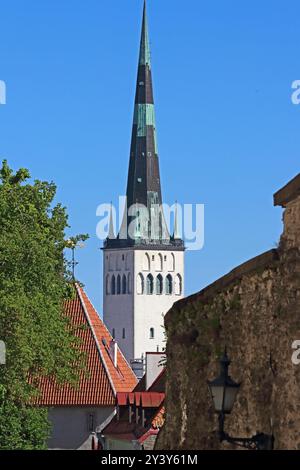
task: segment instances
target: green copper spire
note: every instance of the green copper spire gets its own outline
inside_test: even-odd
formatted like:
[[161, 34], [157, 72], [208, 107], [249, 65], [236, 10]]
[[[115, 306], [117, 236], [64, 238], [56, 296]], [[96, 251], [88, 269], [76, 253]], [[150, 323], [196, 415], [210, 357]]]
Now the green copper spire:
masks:
[[[149, 35], [145, 0], [143, 11], [136, 90], [130, 151], [130, 155], [126, 194], [127, 198], [127, 208], [131, 213], [124, 216], [121, 229], [115, 240], [108, 239], [107, 246], [115, 247], [142, 246], [149, 245], [161, 247], [172, 244], [174, 240], [170, 236], [163, 212], [158, 152], [154, 103], [150, 54]], [[131, 212], [132, 208], [136, 210], [135, 214]]]
[[144, 3], [143, 19], [142, 28], [141, 44], [140, 48], [139, 65], [148, 65], [150, 69], [151, 67], [151, 61], [150, 48], [149, 41], [148, 26], [146, 8], [146, 0]]

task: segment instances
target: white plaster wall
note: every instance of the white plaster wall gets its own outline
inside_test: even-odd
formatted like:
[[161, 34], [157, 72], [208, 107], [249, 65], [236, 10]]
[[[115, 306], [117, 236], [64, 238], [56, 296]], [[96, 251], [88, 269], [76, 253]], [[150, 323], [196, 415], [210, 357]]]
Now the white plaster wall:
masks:
[[[115, 338], [128, 361], [140, 358], [148, 352], [162, 351], [165, 346], [165, 341], [163, 325], [165, 315], [175, 302], [184, 296], [184, 251], [173, 251], [135, 250], [130, 248], [119, 250], [104, 250], [103, 277], [104, 321], [112, 335], [115, 329]], [[130, 271], [131, 279], [130, 294], [113, 295], [106, 293], [106, 281], [107, 275], [111, 276], [120, 274], [122, 279], [124, 272], [127, 276]], [[154, 279], [154, 292], [151, 296], [146, 294], [146, 277], [151, 273]], [[173, 294], [168, 296], [165, 292], [165, 278], [169, 273], [173, 279]], [[156, 278], [159, 273], [163, 278], [163, 295], [156, 294]], [[175, 295], [175, 278], [178, 273], [182, 279], [182, 288], [181, 295]], [[140, 273], [144, 279], [144, 294], [137, 293], [137, 277]], [[154, 339], [150, 338], [150, 328], [154, 328]], [[158, 261], [160, 254], [163, 261], [161, 270]], [[150, 265], [145, 261], [146, 252], [149, 257]], [[123, 327], [126, 332], [126, 339], [122, 338]], [[171, 259], [173, 255], [175, 260], [175, 267]]]
[[51, 435], [48, 441], [48, 449], [60, 449], [64, 450], [68, 449], [83, 450], [91, 450], [91, 433], [94, 432], [89, 429], [88, 417], [90, 413], [94, 414], [94, 431], [108, 418], [113, 416], [114, 408], [112, 407], [99, 407], [95, 408], [83, 407], [56, 407], [49, 409], [48, 417], [52, 427]]
[[[143, 354], [145, 356], [147, 352], [151, 352], [162, 351], [165, 346], [164, 327], [163, 329], [164, 320], [164, 316], [172, 306], [174, 302], [183, 297], [184, 293], [184, 252], [161, 252], [147, 250], [143, 251], [136, 249], [134, 263], [135, 280], [140, 272], [145, 277], [145, 290], [144, 294], [140, 295], [136, 293], [134, 300], [134, 328], [135, 332], [134, 339], [134, 354], [137, 359]], [[175, 295], [174, 290], [172, 295], [165, 294], [165, 279], [168, 274], [172, 274], [173, 280], [178, 272], [182, 278], [182, 291], [181, 295]], [[155, 279], [158, 274], [162, 275], [164, 282], [163, 294], [159, 295], [155, 294]], [[154, 279], [154, 294], [150, 295], [146, 295], [146, 277], [150, 272]], [[160, 252], [163, 257], [167, 256], [167, 260], [163, 262], [163, 267], [162, 271], [156, 270], [156, 258]], [[150, 271], [143, 270], [145, 252], [150, 256]], [[170, 258], [172, 253], [175, 255], [175, 271], [171, 270], [169, 264]], [[154, 328], [155, 335], [153, 340], [150, 337], [150, 328]]]
[[[104, 322], [112, 335], [115, 328], [115, 338], [122, 352], [128, 360], [132, 359], [134, 354], [133, 347], [133, 313], [134, 309], [133, 280], [133, 266], [134, 254], [132, 250], [112, 250], [104, 252], [103, 291], [103, 300]], [[117, 277], [118, 274], [128, 276], [129, 272], [131, 275], [131, 283], [130, 290], [131, 294], [111, 295], [106, 295], [106, 276], [109, 275], [110, 279], [113, 274]], [[125, 328], [126, 338], [123, 340], [123, 328]], [[113, 263], [109, 262], [113, 257]], [[121, 259], [124, 254], [124, 261]]]

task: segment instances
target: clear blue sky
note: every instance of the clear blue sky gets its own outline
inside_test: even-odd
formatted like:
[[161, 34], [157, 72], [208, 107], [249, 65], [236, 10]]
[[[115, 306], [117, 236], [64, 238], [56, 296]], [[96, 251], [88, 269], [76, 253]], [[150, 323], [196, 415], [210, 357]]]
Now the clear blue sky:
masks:
[[[291, 104], [291, 82], [300, 78], [299, 54], [300, 32], [299, 3], [295, 1], [257, 0], [245, 1], [149, 0], [148, 13], [150, 31], [163, 195], [165, 202], [204, 203], [206, 212], [205, 248], [201, 251], [186, 253], [186, 294], [195, 292], [242, 262], [274, 246], [281, 231], [281, 209], [272, 207], [272, 194], [299, 172], [300, 107]], [[102, 254], [99, 249], [101, 244], [95, 235], [97, 220], [95, 213], [98, 204], [112, 200], [116, 202], [119, 194], [125, 194], [142, 9], [142, 0], [10, 0], [1, 3], [0, 54], [0, 79], [7, 83], [7, 106], [0, 106], [0, 158], [6, 158], [15, 169], [21, 166], [29, 168], [33, 178], [55, 181], [58, 186], [57, 201], [61, 201], [68, 209], [71, 234], [87, 232], [92, 236], [85, 248], [78, 253], [79, 265], [77, 273], [97, 308], [102, 312]]]

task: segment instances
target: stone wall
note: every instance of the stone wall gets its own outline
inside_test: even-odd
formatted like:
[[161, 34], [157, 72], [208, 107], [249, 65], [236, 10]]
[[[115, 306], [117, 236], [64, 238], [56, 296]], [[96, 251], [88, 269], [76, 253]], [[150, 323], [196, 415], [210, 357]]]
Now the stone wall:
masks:
[[300, 195], [288, 201], [284, 215], [285, 229], [278, 249], [270, 251], [239, 267], [201, 292], [176, 303], [166, 316], [167, 350], [166, 423], [157, 440], [156, 449], [221, 449], [234, 447], [225, 443], [220, 444], [216, 436], [217, 421], [206, 382], [219, 374], [219, 358], [226, 344], [231, 361], [230, 374], [234, 380], [242, 383], [233, 411], [226, 419], [224, 430], [233, 436], [248, 437], [260, 432], [274, 433], [276, 449], [300, 449], [300, 366], [292, 363], [292, 342], [300, 338]]

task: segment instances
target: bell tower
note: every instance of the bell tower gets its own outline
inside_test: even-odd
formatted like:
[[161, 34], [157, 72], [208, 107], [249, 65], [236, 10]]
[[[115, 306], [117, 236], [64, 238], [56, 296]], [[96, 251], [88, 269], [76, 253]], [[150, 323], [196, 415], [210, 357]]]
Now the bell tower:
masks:
[[103, 252], [104, 258], [103, 268], [104, 290], [104, 320], [111, 333], [115, 338], [128, 361], [139, 360], [148, 352], [164, 351], [164, 342], [163, 317], [176, 300], [184, 296], [184, 244], [178, 235], [178, 230], [175, 225], [174, 235], [170, 236], [162, 208], [162, 201], [154, 103], [148, 29], [146, 9], [146, 1], [144, 5], [134, 111], [127, 185], [127, 206], [119, 234], [115, 236], [113, 224], [111, 220], [109, 234], [104, 244]]

